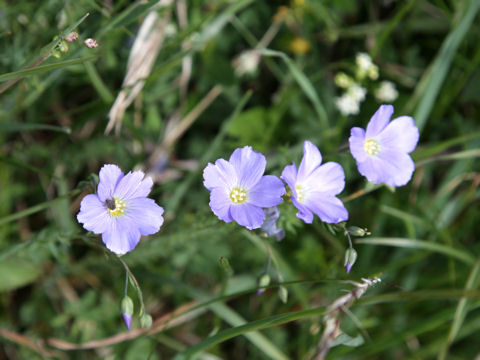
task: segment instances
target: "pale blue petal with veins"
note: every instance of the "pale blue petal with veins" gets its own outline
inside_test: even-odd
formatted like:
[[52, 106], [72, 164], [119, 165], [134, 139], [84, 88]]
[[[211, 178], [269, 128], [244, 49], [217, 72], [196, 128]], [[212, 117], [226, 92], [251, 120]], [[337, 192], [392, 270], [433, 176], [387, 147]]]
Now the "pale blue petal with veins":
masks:
[[219, 159], [214, 164], [209, 163], [203, 173], [204, 185], [210, 192], [210, 206], [215, 215], [221, 220], [228, 222], [234, 221], [250, 230], [260, 228], [265, 219], [265, 214], [262, 209], [280, 204], [285, 193], [285, 188], [281, 180], [274, 176], [263, 176], [267, 162], [263, 155], [255, 151], [249, 146], [245, 146], [234, 151], [229, 160]]
[[345, 184], [345, 177], [343, 169], [338, 163], [333, 162], [329, 162], [322, 165], [322, 157], [320, 152], [316, 146], [309, 141], [304, 141], [304, 155], [297, 172], [296, 164], [294, 163], [285, 167], [282, 173], [281, 178], [287, 183], [291, 190], [291, 201], [298, 210], [297, 217], [301, 219], [306, 223], [312, 223], [315, 213], [323, 222], [332, 223], [339, 223], [348, 219], [348, 213], [341, 200], [336, 197], [344, 188]]
[[351, 154], [355, 158], [359, 172], [371, 182], [375, 184], [385, 183], [390, 186], [396, 187], [405, 185], [410, 181], [415, 167], [413, 161], [409, 155], [415, 148], [418, 142], [419, 136], [418, 128], [415, 126], [414, 119], [408, 116], [401, 116], [389, 122], [394, 110], [392, 105], [381, 105], [379, 109], [375, 112], [367, 126], [366, 131], [361, 128], [357, 127], [352, 128], [349, 140]]
[[135, 248], [143, 235], [150, 235], [158, 232], [163, 222], [163, 208], [157, 205], [153, 200], [146, 197], [150, 192], [153, 183], [150, 177], [146, 177], [142, 171], [134, 171], [125, 175], [117, 165], [107, 164], [102, 167], [99, 174], [99, 182], [96, 194], [89, 194], [83, 198], [77, 218], [84, 228], [97, 234], [102, 234], [102, 239], [107, 248], [114, 253], [121, 255], [131, 251]]

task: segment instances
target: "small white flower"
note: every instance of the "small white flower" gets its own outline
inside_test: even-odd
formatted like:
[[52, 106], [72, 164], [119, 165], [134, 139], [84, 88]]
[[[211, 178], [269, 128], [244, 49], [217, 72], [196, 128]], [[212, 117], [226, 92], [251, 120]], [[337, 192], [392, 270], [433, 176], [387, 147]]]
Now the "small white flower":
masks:
[[361, 52], [363, 53], [358, 53], [356, 56], [356, 63], [359, 69], [365, 71], [363, 72], [368, 72], [369, 69], [374, 65], [370, 56], [366, 53]]
[[378, 78], [378, 68], [373, 62], [370, 56], [366, 53], [361, 52], [356, 55], [357, 75], [358, 79], [364, 79], [367, 75], [370, 79], [375, 80]]
[[352, 98], [359, 103], [363, 101], [365, 99], [367, 91], [365, 88], [356, 83], [353, 83], [347, 90], [348, 95]]
[[258, 67], [260, 60], [260, 55], [254, 50], [249, 50], [242, 53], [234, 59], [233, 64], [235, 71], [236, 76], [240, 77], [247, 74], [251, 74], [255, 73]]
[[396, 100], [398, 96], [398, 92], [396, 89], [395, 84], [389, 81], [382, 81], [380, 84], [379, 88], [375, 91], [375, 96], [378, 102], [385, 103], [390, 103]]
[[342, 96], [335, 99], [335, 104], [342, 115], [349, 115], [353, 114], [354, 115], [359, 113], [360, 109], [360, 103], [357, 99], [353, 97], [348, 92], [342, 95]]

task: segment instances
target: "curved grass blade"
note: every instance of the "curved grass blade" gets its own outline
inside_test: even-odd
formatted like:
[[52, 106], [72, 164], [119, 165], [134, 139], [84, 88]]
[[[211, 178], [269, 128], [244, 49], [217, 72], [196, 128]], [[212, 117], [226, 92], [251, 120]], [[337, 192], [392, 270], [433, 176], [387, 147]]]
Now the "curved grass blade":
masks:
[[[458, 303], [448, 337], [438, 357], [439, 360], [445, 360], [448, 354], [449, 348], [454, 341], [458, 334], [464, 322], [466, 316], [469, 310], [470, 300], [466, 297], [462, 297]], [[480, 258], [475, 264], [470, 274], [465, 287], [465, 290], [474, 290], [478, 285], [479, 280], [480, 276]]]
[[0, 226], [4, 224], [41, 211], [50, 207], [58, 202], [79, 194], [81, 190], [74, 190], [68, 194], [55, 198], [55, 199], [38, 204], [26, 209], [4, 217], [0, 219]]
[[243, 335], [249, 332], [279, 325], [289, 322], [314, 316], [323, 315], [325, 310], [322, 306], [321, 308], [317, 308], [282, 314], [272, 316], [264, 319], [258, 320], [239, 326], [222, 331], [213, 336], [208, 338], [193, 346], [184, 352], [176, 356], [173, 360], [186, 360], [191, 358], [195, 354], [201, 351], [203, 351], [215, 345], [240, 335]]
[[458, 6], [459, 11], [463, 11], [460, 22], [448, 35], [445, 39], [434, 61], [429, 68], [424, 74], [421, 80], [415, 90], [410, 106], [418, 100], [418, 105], [413, 115], [420, 132], [423, 128], [432, 110], [445, 79], [447, 75], [454, 57], [457, 53], [458, 48], [471, 26], [480, 7], [480, 1], [476, 0], [471, 0], [467, 6]]
[[23, 123], [8, 122], [4, 123], [0, 123], [0, 131], [3, 132], [29, 131], [44, 130], [59, 132], [67, 134], [71, 134], [71, 129], [67, 128], [50, 125], [45, 124]]
[[370, 238], [366, 239], [356, 239], [355, 244], [378, 245], [391, 246], [395, 247], [410, 248], [422, 250], [427, 250], [443, 254], [450, 257], [455, 258], [469, 265], [473, 265], [475, 262], [475, 258], [465, 251], [457, 249], [444, 245], [420, 240], [404, 238]]
[[275, 57], [280, 57], [285, 63], [302, 90], [312, 103], [314, 107], [318, 117], [324, 129], [328, 129], [328, 119], [327, 114], [324, 107], [319, 98], [312, 84], [308, 78], [285, 53], [269, 49], [263, 49], [258, 51], [261, 55]]
[[90, 56], [86, 57], [57, 62], [56, 63], [25, 69], [14, 72], [4, 74], [0, 76], [0, 82], [8, 81], [9, 80], [27, 76], [34, 75], [41, 72], [54, 70], [74, 65], [79, 64], [96, 59], [96, 56]]

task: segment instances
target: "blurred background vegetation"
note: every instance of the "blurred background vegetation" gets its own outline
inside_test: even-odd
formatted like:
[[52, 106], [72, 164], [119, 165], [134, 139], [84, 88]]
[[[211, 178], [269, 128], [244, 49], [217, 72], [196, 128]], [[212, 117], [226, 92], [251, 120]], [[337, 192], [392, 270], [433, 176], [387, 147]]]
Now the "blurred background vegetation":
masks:
[[[325, 325], [321, 322], [327, 305], [355, 287], [344, 281], [379, 275], [383, 282], [372, 287], [339, 318], [344, 335], [326, 357], [332, 359], [471, 359], [480, 356], [479, 226], [480, 62], [479, 0], [379, 0], [373, 1], [327, 0], [257, 1], [250, 0], [150, 1], [76, 0], [0, 1], [0, 359], [69, 358], [182, 359], [192, 354], [199, 359], [309, 359], [314, 356]], [[303, 140], [315, 142], [327, 161], [338, 161], [346, 171], [346, 186], [342, 195], [351, 216], [348, 224], [368, 228], [372, 235], [353, 240], [359, 258], [348, 276], [342, 262], [348, 241], [342, 232], [333, 233], [316, 218], [312, 226], [301, 223], [289, 203], [282, 204], [279, 223], [287, 232], [282, 242], [216, 219], [208, 205], [208, 192], [202, 185], [202, 168], [219, 158], [228, 158], [235, 147], [249, 145], [268, 156], [267, 173], [279, 175], [284, 166], [301, 158]], [[166, 209], [166, 221], [159, 233], [143, 239], [135, 250], [123, 257], [141, 286], [145, 308], [155, 321], [149, 333], [139, 327], [139, 301], [133, 286], [127, 291], [136, 304], [132, 331], [125, 332], [119, 307], [125, 288], [125, 270], [116, 257], [103, 249], [100, 238], [87, 234], [75, 220], [82, 196], [92, 191], [91, 178], [106, 163], [115, 163], [125, 171], [141, 168], [156, 181], [151, 197]], [[401, 188], [371, 187], [359, 174], [347, 147], [351, 126], [365, 126], [380, 103], [376, 94], [382, 80], [395, 85], [394, 116], [413, 115], [421, 132], [419, 145], [413, 156], [417, 167], [410, 184]], [[335, 79], [340, 72], [348, 75], [368, 91], [356, 114], [345, 114], [337, 104], [344, 91]], [[378, 68], [378, 77], [358, 77], [356, 59], [359, 52], [369, 54]], [[272, 286], [257, 296], [258, 279], [268, 272]], [[74, 30], [80, 37], [70, 44], [63, 39]], [[90, 49], [83, 44], [88, 37], [96, 40], [99, 46]]]

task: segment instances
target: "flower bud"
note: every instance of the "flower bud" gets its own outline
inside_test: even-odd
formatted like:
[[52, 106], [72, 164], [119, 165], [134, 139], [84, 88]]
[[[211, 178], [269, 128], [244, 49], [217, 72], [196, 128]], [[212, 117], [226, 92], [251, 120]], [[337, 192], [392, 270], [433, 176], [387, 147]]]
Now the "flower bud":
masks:
[[278, 294], [280, 299], [284, 304], [287, 303], [288, 297], [288, 293], [287, 289], [283, 286], [280, 286], [278, 290]]
[[140, 317], [140, 325], [145, 328], [149, 328], [152, 324], [153, 320], [151, 316], [149, 314], [145, 313]]
[[132, 321], [132, 317], [134, 309], [134, 305], [133, 302], [130, 297], [126, 296], [122, 299], [121, 306], [122, 317], [124, 322], [124, 323], [128, 330], [130, 330]]
[[88, 48], [96, 48], [98, 45], [97, 41], [91, 38], [89, 38], [85, 40], [84, 43]]
[[68, 52], [68, 46], [66, 42], [65, 41], [61, 41], [58, 48], [59, 48], [60, 51], [64, 53]]
[[77, 40], [78, 36], [78, 33], [76, 32], [70, 32], [65, 38], [66, 41], [70, 43], [76, 40]]
[[267, 274], [265, 274], [260, 277], [259, 282], [258, 284], [260, 288], [257, 291], [257, 295], [259, 295], [266, 291], [265, 290], [264, 287], [268, 286], [270, 283], [270, 276]]
[[356, 226], [350, 226], [346, 229], [350, 235], [354, 236], [363, 237], [364, 235], [368, 235], [367, 230]]
[[355, 249], [354, 248], [350, 248], [346, 250], [345, 255], [345, 261], [344, 265], [347, 273], [348, 274], [353, 266], [357, 258], [357, 253]]

